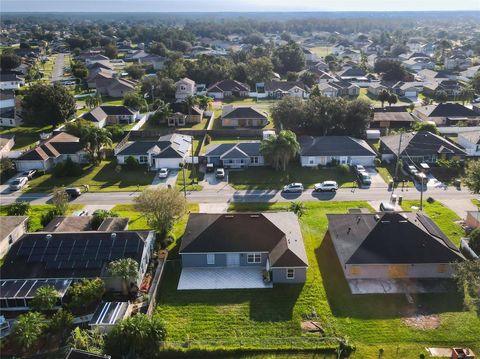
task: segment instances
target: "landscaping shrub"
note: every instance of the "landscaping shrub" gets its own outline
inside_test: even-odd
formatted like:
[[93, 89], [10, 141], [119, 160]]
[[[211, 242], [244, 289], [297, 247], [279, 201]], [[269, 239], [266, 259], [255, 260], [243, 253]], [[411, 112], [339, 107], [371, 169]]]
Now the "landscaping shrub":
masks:
[[132, 156], [130, 156], [126, 158], [125, 163], [125, 168], [129, 170], [133, 170], [138, 169], [139, 165], [138, 161]]
[[475, 253], [480, 255], [480, 228], [476, 228], [470, 233], [469, 238], [469, 246]]
[[8, 216], [22, 216], [27, 215], [30, 209], [30, 203], [23, 201], [19, 201], [21, 202], [15, 202], [10, 204], [6, 206], [6, 212]]
[[65, 161], [65, 162], [57, 164], [53, 170], [53, 174], [57, 177], [73, 177], [80, 176], [82, 173], [82, 169], [80, 165], [74, 162], [69, 158]]
[[44, 227], [53, 220], [54, 217], [62, 215], [62, 212], [57, 208], [52, 208], [46, 213], [42, 215], [41, 220], [41, 225]]
[[93, 214], [93, 219], [92, 217], [91, 225], [93, 230], [97, 230], [101, 224], [106, 218], [111, 217], [119, 217], [117, 216], [119, 215], [112, 211], [106, 210], [96, 210]]
[[115, 142], [116, 142], [120, 141], [123, 137], [124, 136], [124, 132], [123, 128], [119, 125], [112, 125], [107, 127], [107, 130], [110, 132], [112, 140]]
[[342, 174], [346, 175], [350, 173], [350, 167], [348, 165], [344, 164], [342, 165], [338, 165], [338, 168]]
[[75, 284], [68, 289], [68, 295], [70, 300], [68, 306], [73, 310], [77, 310], [88, 307], [92, 304], [100, 300], [105, 292], [105, 285], [102, 279], [97, 278], [90, 280], [86, 279], [79, 282]]

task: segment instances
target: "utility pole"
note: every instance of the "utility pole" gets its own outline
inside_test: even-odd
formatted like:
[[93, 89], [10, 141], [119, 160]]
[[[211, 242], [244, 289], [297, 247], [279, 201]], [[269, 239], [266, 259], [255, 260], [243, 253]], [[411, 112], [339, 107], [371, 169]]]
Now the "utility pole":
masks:
[[191, 155], [192, 165], [191, 163], [192, 169], [192, 183], [195, 183], [195, 172], [194, 155], [194, 139], [192, 135], [191, 138]]
[[392, 190], [390, 200], [392, 199], [394, 193], [395, 187], [395, 183], [397, 179], [398, 173], [398, 165], [400, 157], [401, 146], [403, 133], [403, 130], [401, 130], [400, 135], [398, 148], [397, 152], [396, 159], [394, 174], [393, 182], [392, 186]]
[[424, 183], [425, 180], [422, 176], [421, 178], [421, 183], [420, 200], [420, 204], [419, 208], [421, 212], [423, 209], [423, 199]]
[[186, 190], [186, 185], [185, 168], [185, 162], [181, 162], [183, 163], [180, 163], [182, 169], [183, 175], [183, 182], [184, 190], [183, 188], [184, 194], [185, 199], [187, 195]]

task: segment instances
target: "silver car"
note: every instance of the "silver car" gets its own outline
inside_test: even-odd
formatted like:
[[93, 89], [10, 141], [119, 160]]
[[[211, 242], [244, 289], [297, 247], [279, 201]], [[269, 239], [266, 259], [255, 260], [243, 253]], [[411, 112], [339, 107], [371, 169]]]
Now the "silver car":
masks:
[[294, 193], [300, 193], [304, 191], [304, 188], [302, 183], [291, 183], [283, 187], [283, 192]]
[[10, 183], [9, 188], [11, 191], [15, 191], [19, 190], [25, 186], [28, 181], [28, 178], [26, 177], [18, 177]]

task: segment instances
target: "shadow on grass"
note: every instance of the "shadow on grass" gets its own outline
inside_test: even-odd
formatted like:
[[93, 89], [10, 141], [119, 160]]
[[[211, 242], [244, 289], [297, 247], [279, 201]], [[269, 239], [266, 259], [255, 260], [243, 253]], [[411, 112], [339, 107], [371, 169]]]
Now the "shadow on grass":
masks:
[[129, 170], [123, 167], [122, 166], [118, 172], [116, 161], [112, 161], [101, 168], [92, 178], [93, 181], [103, 183], [98, 187], [103, 188], [114, 186], [118, 186], [120, 188], [124, 188], [138, 185], [143, 186], [150, 185], [154, 177], [154, 172], [149, 171], [143, 167], [137, 169]]
[[321, 244], [315, 251], [316, 256], [319, 264], [328, 301], [333, 314], [337, 317], [348, 317], [364, 319], [383, 319], [400, 318], [417, 311], [432, 314], [446, 312], [459, 311], [463, 310], [462, 300], [455, 291], [437, 294], [414, 294], [414, 305], [408, 303], [405, 295], [399, 294], [377, 294], [355, 295], [351, 294], [350, 290], [334, 248], [332, 241], [327, 234]]
[[292, 319], [293, 313], [293, 309], [303, 288], [303, 285], [276, 285], [270, 289], [215, 290], [199, 290], [177, 291], [177, 287], [181, 271], [181, 260], [168, 261], [165, 268], [165, 276], [162, 282], [158, 302], [159, 305], [181, 306], [202, 305], [207, 305], [212, 307], [238, 304], [248, 302], [250, 319], [259, 322], [267, 322], [288, 321]]

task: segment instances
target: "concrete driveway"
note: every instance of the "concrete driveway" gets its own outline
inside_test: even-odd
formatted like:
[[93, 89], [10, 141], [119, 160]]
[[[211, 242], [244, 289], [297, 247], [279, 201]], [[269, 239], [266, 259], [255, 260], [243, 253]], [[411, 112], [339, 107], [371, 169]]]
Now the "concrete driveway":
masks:
[[385, 187], [389, 184], [387, 184], [376, 170], [374, 167], [367, 167], [365, 168], [371, 179], [372, 183], [370, 187]]
[[167, 178], [159, 178], [158, 174], [157, 172], [155, 176], [150, 187], [166, 187], [170, 184], [174, 188], [179, 172], [177, 169], [170, 169], [169, 174]]
[[228, 177], [229, 175], [228, 170], [225, 170], [225, 177], [224, 179], [220, 179], [216, 178], [215, 173], [205, 173], [204, 180], [200, 182], [204, 189], [217, 190], [217, 191], [228, 190], [233, 190], [231, 186], [228, 183]]
[[[9, 186], [12, 181], [21, 176], [22, 172], [17, 172], [17, 173], [5, 182], [4, 184], [0, 185], [0, 194], [9, 194], [15, 192], [14, 190], [13, 192], [9, 190]], [[21, 192], [21, 190], [17, 191], [20, 192]], [[28, 181], [27, 184], [28, 186]]]

